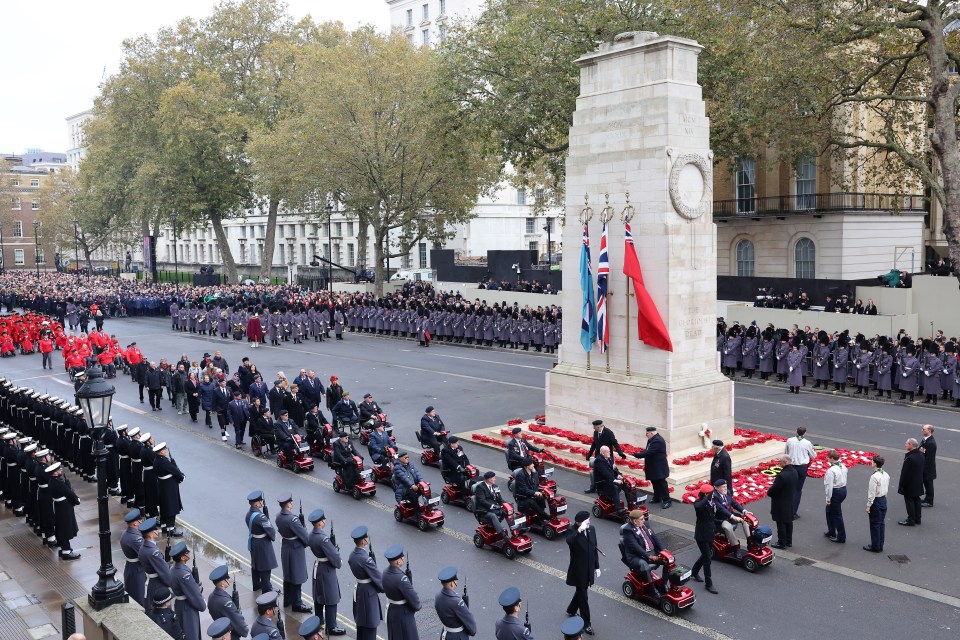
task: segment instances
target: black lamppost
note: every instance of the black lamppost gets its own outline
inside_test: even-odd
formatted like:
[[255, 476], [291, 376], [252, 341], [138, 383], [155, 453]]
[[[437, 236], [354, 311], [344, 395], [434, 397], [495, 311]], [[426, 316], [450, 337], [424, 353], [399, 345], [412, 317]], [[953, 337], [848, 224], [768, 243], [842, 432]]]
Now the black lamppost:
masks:
[[79, 244], [79, 220], [75, 218], [72, 221], [75, 233], [75, 270], [78, 282], [79, 282], [80, 276], [79, 265], [80, 267]]
[[99, 611], [113, 604], [128, 602], [128, 597], [123, 584], [115, 578], [116, 570], [112, 562], [112, 550], [110, 524], [108, 505], [107, 466], [108, 453], [103, 441], [104, 434], [109, 429], [112, 399], [116, 389], [103, 378], [103, 374], [100, 366], [93, 366], [86, 370], [85, 382], [75, 394], [82, 408], [85, 420], [94, 437], [97, 474], [97, 491], [100, 557], [99, 579], [88, 596], [88, 601], [94, 609]]
[[332, 257], [332, 245], [331, 220], [334, 207], [332, 202], [328, 202], [325, 208], [328, 216], [327, 221], [328, 251], [328, 291], [332, 293], [332, 270], [333, 266]]
[[175, 290], [178, 297], [179, 291], [179, 282], [178, 259], [177, 247], [178, 239], [178, 231], [177, 226], [178, 212], [174, 210], [171, 214], [173, 223], [174, 243], [173, 248], [175, 264]]
[[33, 224], [35, 236], [35, 256], [36, 272], [38, 277], [40, 273], [40, 264], [39, 260], [40, 256], [39, 233], [40, 224], [41, 224], [39, 220], [34, 220], [32, 224]]
[[548, 240], [547, 248], [548, 258], [548, 271], [552, 269], [552, 242], [551, 238], [552, 230], [552, 222], [553, 218], [545, 218], [546, 225], [542, 228], [547, 232]]

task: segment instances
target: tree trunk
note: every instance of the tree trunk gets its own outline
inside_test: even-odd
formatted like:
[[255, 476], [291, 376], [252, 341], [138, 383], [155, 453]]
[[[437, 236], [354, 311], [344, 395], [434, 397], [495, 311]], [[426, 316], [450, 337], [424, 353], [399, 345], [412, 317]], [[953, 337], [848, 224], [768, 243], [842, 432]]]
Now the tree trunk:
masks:
[[[143, 256], [143, 262], [145, 266], [148, 262], [152, 265], [150, 271], [144, 270], [144, 282], [154, 282], [154, 274], [157, 266], [151, 261], [151, 256]], [[142, 236], [145, 238], [150, 235], [149, 220], [144, 218], [141, 224]]]
[[225, 273], [229, 284], [234, 284], [238, 282], [238, 275], [236, 263], [235, 263], [222, 222], [222, 216], [217, 211], [212, 211], [209, 216], [212, 228], [216, 237]]
[[384, 229], [383, 230], [375, 228], [374, 233], [375, 242], [374, 245], [374, 274], [375, 294], [377, 298], [383, 297], [384, 283], [384, 259], [383, 242], [384, 234], [388, 233], [388, 230]]
[[363, 214], [359, 213], [357, 215], [358, 228], [357, 241], [357, 265], [367, 268], [367, 246], [369, 234], [368, 231], [368, 222], [366, 218]]
[[261, 259], [259, 278], [269, 283], [271, 275], [273, 260], [275, 249], [275, 240], [279, 206], [280, 200], [272, 195], [269, 200], [269, 206], [263, 254]]

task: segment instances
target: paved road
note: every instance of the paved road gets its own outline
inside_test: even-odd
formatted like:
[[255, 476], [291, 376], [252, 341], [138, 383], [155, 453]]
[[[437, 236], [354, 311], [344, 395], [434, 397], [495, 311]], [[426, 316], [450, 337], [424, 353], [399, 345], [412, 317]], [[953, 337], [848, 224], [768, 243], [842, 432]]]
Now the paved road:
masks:
[[[887, 454], [895, 481], [905, 434], [915, 435], [924, 421], [937, 425], [941, 455], [938, 506], [925, 512], [923, 528], [905, 529], [894, 524], [903, 514], [903, 504], [892, 495], [885, 554], [869, 554], [859, 549], [869, 535], [862, 504], [868, 470], [860, 467], [851, 472], [846, 514], [849, 543], [839, 546], [825, 540], [819, 482], [808, 482], [792, 553], [781, 556], [771, 567], [754, 576], [732, 565], [713, 566], [719, 597], [697, 588], [697, 605], [678, 618], [667, 619], [646, 606], [625, 600], [619, 592], [624, 570], [617, 557], [615, 523], [597, 522], [605, 557], [596, 590], [590, 595], [597, 637], [620, 637], [624, 622], [646, 637], [800, 638], [825, 631], [836, 637], [862, 637], [870, 633], [937, 638], [955, 637], [960, 619], [955, 555], [949, 545], [957, 541], [956, 500], [947, 490], [960, 476], [957, 413], [808, 394], [789, 396], [781, 388], [738, 384], [737, 413], [739, 424], [785, 433], [805, 423], [817, 443], [880, 451]], [[436, 570], [447, 564], [458, 564], [466, 578], [483, 637], [491, 637], [498, 591], [510, 583], [523, 588], [537, 635], [553, 636], [571, 592], [563, 580], [569, 555], [565, 543], [537, 538], [532, 555], [512, 563], [491, 550], [476, 551], [470, 539], [477, 522], [467, 511], [450, 506], [443, 530], [425, 533], [392, 521], [393, 495], [382, 485], [375, 499], [358, 502], [330, 491], [331, 471], [321, 463], [312, 474], [298, 476], [221, 444], [218, 433], [175, 413], [166, 402], [163, 413], [145, 412], [128, 377], [115, 380], [114, 422], [135, 424], [167, 441], [185, 473], [183, 519], [223, 545], [245, 555], [244, 496], [255, 487], [273, 497], [286, 488], [304, 501], [304, 511], [323, 505], [345, 551], [349, 548], [348, 530], [359, 523], [370, 525], [377, 554], [397, 540], [406, 544], [420, 596], [436, 591]], [[233, 368], [248, 354], [269, 381], [281, 369], [292, 379], [300, 367], [313, 367], [324, 380], [334, 373], [355, 396], [370, 390], [388, 412], [402, 446], [416, 446], [414, 435], [425, 405], [434, 404], [449, 427], [459, 431], [500, 424], [513, 417], [528, 417], [542, 410], [544, 375], [553, 362], [542, 356], [441, 346], [423, 349], [410, 342], [347, 334], [346, 340], [251, 350], [235, 342], [169, 333], [167, 321], [142, 319], [113, 321], [107, 328], [124, 342], [135, 338], [146, 355], [175, 359], [184, 351], [194, 357], [221, 349]], [[691, 565], [697, 556], [691, 539], [692, 509], [678, 504], [665, 519], [655, 512], [655, 528], [663, 533], [682, 564]], [[46, 392], [69, 396], [64, 375], [43, 375], [38, 357], [0, 360], [0, 373]], [[581, 492], [586, 480], [561, 470], [556, 477], [574, 512], [590, 504]], [[501, 472], [505, 467], [501, 453], [467, 444], [472, 462]], [[429, 609], [418, 616], [422, 637], [437, 637], [439, 628]], [[435, 491], [443, 484], [436, 469], [424, 471]], [[341, 584], [345, 595], [353, 588], [352, 576], [342, 571]], [[828, 616], [830, 630], [810, 631]], [[765, 517], [768, 508], [762, 501], [754, 506]]]

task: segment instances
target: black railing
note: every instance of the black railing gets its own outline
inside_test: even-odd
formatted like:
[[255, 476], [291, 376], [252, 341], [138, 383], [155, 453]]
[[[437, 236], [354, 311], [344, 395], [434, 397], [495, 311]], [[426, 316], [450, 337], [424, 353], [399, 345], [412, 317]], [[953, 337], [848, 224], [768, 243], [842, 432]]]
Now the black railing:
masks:
[[838, 192], [830, 193], [716, 200], [713, 204], [713, 219], [794, 215], [809, 215], [827, 212], [858, 211], [903, 212], [926, 212], [927, 199], [921, 195]]

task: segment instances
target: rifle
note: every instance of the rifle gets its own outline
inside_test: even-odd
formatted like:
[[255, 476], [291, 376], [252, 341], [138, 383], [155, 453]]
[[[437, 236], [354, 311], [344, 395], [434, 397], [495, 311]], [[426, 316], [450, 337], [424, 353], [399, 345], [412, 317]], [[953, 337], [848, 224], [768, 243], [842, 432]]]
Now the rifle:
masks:
[[305, 526], [305, 519], [304, 514], [302, 508], [302, 498], [299, 502], [299, 514], [298, 518], [300, 522], [301, 526]]
[[[277, 620], [276, 624], [277, 628], [281, 635], [284, 639], [286, 638], [285, 629], [285, 625], [283, 620], [282, 611], [282, 607], [277, 606]], [[277, 593], [278, 601], [282, 595], [282, 590], [278, 590]]]
[[191, 573], [194, 580], [199, 586], [200, 584], [199, 574], [195, 560], [195, 556], [192, 556], [192, 566]]
[[239, 600], [239, 596], [236, 585], [236, 580], [232, 580], [232, 589], [231, 600], [239, 611], [240, 605]]
[[469, 598], [466, 579], [464, 576], [463, 594], [462, 598], [465, 604], [469, 607]]
[[408, 554], [407, 558], [405, 570], [405, 574], [408, 580], [412, 583], [412, 573], [410, 560], [410, 556]]
[[368, 554], [371, 559], [373, 559], [373, 560], [376, 565], [376, 558], [374, 550], [372, 546], [372, 541], [371, 541], [368, 546]]
[[168, 535], [166, 540], [166, 544], [164, 552], [164, 558], [165, 562], [169, 564], [171, 561], [171, 557], [170, 553], [171, 549], [171, 539], [169, 535]]
[[269, 519], [269, 516], [268, 507], [266, 503], [266, 501], [264, 501], [263, 509], [262, 511], [265, 516]]
[[524, 626], [528, 632], [532, 632], [532, 628], [530, 623], [529, 620], [529, 604], [525, 613], [525, 619]]
[[339, 545], [337, 544], [335, 532], [333, 528], [332, 522], [331, 520], [331, 525], [330, 540], [337, 549], [339, 552]]

